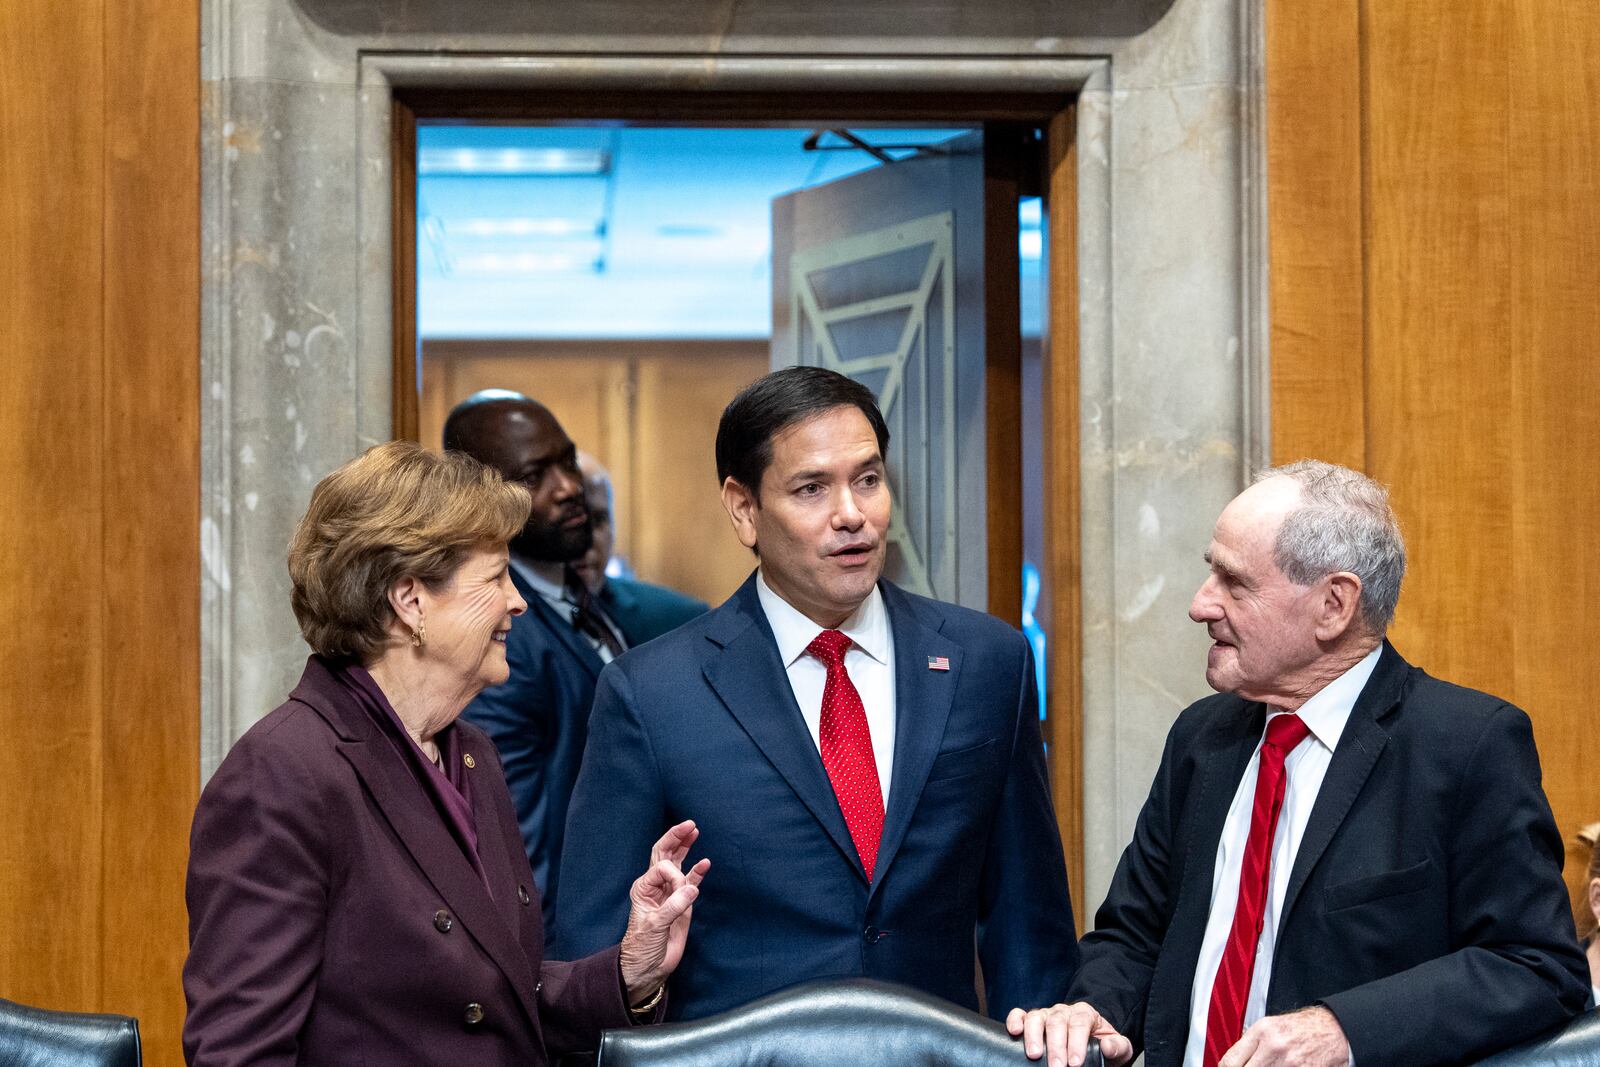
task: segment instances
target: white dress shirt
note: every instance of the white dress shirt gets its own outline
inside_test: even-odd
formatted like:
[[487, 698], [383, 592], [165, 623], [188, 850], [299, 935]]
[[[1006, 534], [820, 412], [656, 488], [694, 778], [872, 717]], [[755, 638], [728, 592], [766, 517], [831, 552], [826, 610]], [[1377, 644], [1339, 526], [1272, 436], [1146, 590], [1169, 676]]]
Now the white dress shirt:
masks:
[[[574, 629], [578, 636], [594, 649], [603, 663], [610, 663], [614, 657], [605, 643], [576, 628], [575, 622], [578, 606], [564, 584], [552, 582], [543, 576], [531, 561], [512, 553], [509, 557], [509, 564], [516, 572], [556, 613], [559, 617], [574, 625]], [[597, 604], [593, 605], [595, 613], [625, 648], [626, 643], [615, 624]]]
[[[893, 638], [880, 590], [875, 586], [868, 597], [838, 629], [853, 641], [843, 662], [864, 706], [886, 812], [892, 772], [896, 724]], [[820, 751], [820, 716], [827, 671], [822, 662], [805, 650], [823, 630], [772, 590], [758, 571], [757, 593], [773, 634], [793, 692], [811, 738]]]
[[[1285, 760], [1287, 787], [1273, 842], [1270, 865], [1271, 882], [1243, 1022], [1244, 1029], [1264, 1017], [1276, 936], [1293, 864], [1330, 761], [1356, 701], [1372, 673], [1381, 654], [1381, 646], [1315, 694], [1296, 712], [1311, 733]], [[1191, 1020], [1184, 1060], [1185, 1067], [1201, 1067], [1213, 984], [1230, 932], [1238, 897], [1243, 857], [1249, 833], [1260, 760], [1259, 742], [1232, 801], [1217, 848], [1209, 916], [1197, 963], [1191, 998]], [[1268, 720], [1283, 712], [1269, 711]]]

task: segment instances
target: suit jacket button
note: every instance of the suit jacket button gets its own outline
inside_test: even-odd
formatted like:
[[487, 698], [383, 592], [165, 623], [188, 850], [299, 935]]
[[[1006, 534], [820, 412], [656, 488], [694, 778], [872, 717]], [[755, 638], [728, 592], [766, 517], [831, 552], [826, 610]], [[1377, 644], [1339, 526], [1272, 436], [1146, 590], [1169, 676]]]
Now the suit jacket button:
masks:
[[543, 984], [542, 980], [536, 981], [535, 992], [536, 996], [542, 993]]
[[442, 933], [447, 933], [452, 929], [454, 922], [453, 918], [449, 912], [443, 908], [435, 912], [433, 919], [433, 923], [437, 930]]
[[863, 936], [865, 941], [870, 944], [876, 944], [881, 940], [882, 934], [880, 930], [873, 926], [867, 926], [863, 932]]
[[466, 1006], [464, 1014], [464, 1020], [467, 1025], [471, 1026], [475, 1026], [481, 1023], [485, 1017], [485, 1013], [482, 1005], [476, 1002], [472, 1002]]
[[518, 897], [521, 904], [527, 907], [530, 903], [530, 895], [526, 886], [518, 885]]

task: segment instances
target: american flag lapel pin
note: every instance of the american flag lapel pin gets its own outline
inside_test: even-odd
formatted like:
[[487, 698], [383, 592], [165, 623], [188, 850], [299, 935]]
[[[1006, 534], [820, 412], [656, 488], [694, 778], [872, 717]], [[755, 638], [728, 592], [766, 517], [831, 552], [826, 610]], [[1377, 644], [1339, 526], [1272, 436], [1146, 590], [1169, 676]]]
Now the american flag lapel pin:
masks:
[[947, 657], [941, 656], [930, 656], [927, 661], [928, 669], [932, 671], [950, 671], [950, 661]]

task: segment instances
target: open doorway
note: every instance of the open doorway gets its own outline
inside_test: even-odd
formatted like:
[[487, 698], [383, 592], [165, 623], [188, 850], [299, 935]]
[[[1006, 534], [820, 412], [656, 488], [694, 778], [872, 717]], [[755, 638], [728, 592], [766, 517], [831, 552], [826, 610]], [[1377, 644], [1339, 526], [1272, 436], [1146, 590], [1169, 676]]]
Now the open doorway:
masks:
[[[436, 122], [417, 130], [417, 330], [420, 343], [419, 440], [435, 446], [451, 406], [483, 387], [515, 389], [548, 404], [577, 443], [610, 471], [615, 494], [613, 571], [664, 585], [714, 605], [730, 595], [749, 571], [749, 554], [729, 536], [716, 492], [712, 448], [717, 417], [733, 394], [774, 365], [773, 203], [930, 151], [967, 133], [960, 129], [814, 131], [803, 128], [483, 125]], [[918, 592], [930, 593], [920, 562], [903, 575]]]
[[750, 557], [729, 535], [715, 490], [712, 444], [720, 411], [738, 388], [773, 366], [801, 362], [829, 364], [872, 386], [891, 421], [897, 531], [889, 576], [914, 590], [989, 611], [1027, 630], [1037, 652], [1055, 792], [1077, 900], [1082, 890], [1076, 418], [1075, 242], [1075, 187], [1070, 102], [1057, 98], [851, 102], [822, 119], [794, 114], [796, 96], [736, 100], [692, 93], [611, 102], [427, 97], [397, 103], [396, 276], [396, 430], [432, 446], [449, 406], [480, 387], [516, 388], [550, 405], [576, 441], [610, 468], [617, 493], [617, 552], [636, 575], [718, 604], [749, 573]]

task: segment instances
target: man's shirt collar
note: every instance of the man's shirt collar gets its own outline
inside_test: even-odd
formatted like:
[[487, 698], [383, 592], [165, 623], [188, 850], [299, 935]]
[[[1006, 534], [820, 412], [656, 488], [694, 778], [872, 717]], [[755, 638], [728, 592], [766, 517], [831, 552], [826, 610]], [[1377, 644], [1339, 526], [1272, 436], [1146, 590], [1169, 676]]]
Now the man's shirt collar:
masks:
[[512, 551], [509, 555], [509, 562], [516, 572], [535, 592], [548, 601], [568, 601], [567, 592], [563, 584], [552, 582], [539, 573], [532, 561]]
[[[823, 629], [787, 602], [767, 584], [763, 575], [758, 569], [757, 590], [759, 599], [775, 638], [782, 661], [786, 669], [800, 657]], [[875, 585], [866, 599], [838, 629], [866, 654], [885, 666], [889, 663], [890, 641], [887, 615], [880, 589]]]
[[1355, 704], [1377, 665], [1383, 648], [1382, 643], [1361, 660], [1316, 693], [1298, 709], [1297, 713], [1314, 737], [1331, 752], [1335, 750]]

